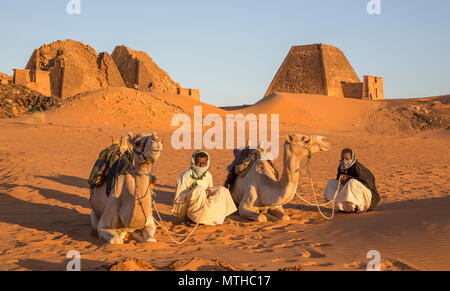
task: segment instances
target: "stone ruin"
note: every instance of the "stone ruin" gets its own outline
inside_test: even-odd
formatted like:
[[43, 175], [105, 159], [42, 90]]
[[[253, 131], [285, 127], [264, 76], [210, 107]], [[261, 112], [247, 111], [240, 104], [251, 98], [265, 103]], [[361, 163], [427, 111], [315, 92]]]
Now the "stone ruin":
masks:
[[46, 71], [34, 70], [26, 70], [14, 69], [14, 74], [12, 80], [13, 84], [20, 85], [27, 87], [30, 89], [38, 92], [45, 96], [51, 96], [50, 73]]
[[375, 100], [384, 99], [383, 78], [372, 76], [364, 76], [362, 83], [341, 50], [333, 46], [321, 44], [312, 44], [314, 45], [293, 46], [278, 71], [266, 92], [265, 97], [275, 92], [324, 95], [371, 100]]
[[34, 51], [27, 64], [25, 70], [14, 69], [14, 83], [26, 86], [45, 95], [57, 97], [64, 99], [75, 95], [84, 92], [115, 87], [127, 87], [134, 88], [144, 91], [149, 91], [176, 94], [193, 98], [200, 99], [199, 89], [186, 89], [174, 82], [166, 72], [159, 68], [145, 52], [135, 51], [123, 46], [116, 47], [111, 57], [106, 51], [99, 54], [90, 46], [77, 41], [68, 39], [63, 41], [58, 41], [45, 45]]
[[198, 100], [200, 99], [200, 94], [198, 89], [192, 89], [182, 88], [179, 83], [175, 83], [166, 72], [159, 67], [146, 52], [132, 50], [125, 46], [117, 46], [112, 53], [112, 57], [116, 64], [127, 87], [135, 88], [141, 91], [154, 92], [158, 92], [188, 96]]
[[0, 84], [3, 85], [7, 85], [11, 83], [12, 83], [12, 79], [13, 79], [12, 77], [4, 73], [1, 73], [0, 71]]

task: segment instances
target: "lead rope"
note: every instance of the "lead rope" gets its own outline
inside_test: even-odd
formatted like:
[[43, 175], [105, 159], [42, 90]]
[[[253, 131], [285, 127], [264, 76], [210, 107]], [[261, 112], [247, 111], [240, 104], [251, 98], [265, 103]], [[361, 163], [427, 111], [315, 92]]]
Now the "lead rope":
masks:
[[[175, 233], [169, 230], [167, 226], [161, 216], [156, 204], [156, 200], [152, 199], [152, 203], [156, 213], [157, 213], [158, 217], [160, 221], [159, 221], [155, 219], [156, 223], [164, 230], [172, 241], [176, 244], [180, 245], [186, 242], [194, 233], [197, 229], [200, 224], [201, 223], [197, 223], [193, 229], [193, 230], [188, 233], [180, 234]], [[173, 236], [185, 237], [180, 241], [178, 241], [173, 238]], [[152, 164], [152, 172], [153, 170], [153, 162]], [[153, 194], [154, 194], [154, 190], [151, 190]], [[152, 196], [156, 197], [156, 194]], [[204, 211], [204, 209], [203, 208], [202, 215]], [[151, 175], [150, 172], [149, 175]]]
[[[312, 190], [314, 197], [314, 199], [315, 203], [310, 202], [305, 199], [298, 194], [297, 192], [295, 193], [297, 197], [301, 199], [303, 201], [312, 206], [316, 206], [318, 210], [320, 215], [324, 218], [328, 220], [330, 220], [334, 218], [335, 210], [335, 201], [336, 197], [339, 192], [341, 181], [341, 176], [339, 176], [337, 189], [333, 197], [333, 199], [326, 203], [322, 204], [318, 204], [316, 192], [315, 193], [313, 181], [310, 172], [311, 151], [312, 150], [308, 149], [308, 158], [306, 166], [308, 176]], [[333, 202], [332, 213], [331, 217], [328, 217], [322, 213], [320, 206], [321, 207], [328, 205]]]

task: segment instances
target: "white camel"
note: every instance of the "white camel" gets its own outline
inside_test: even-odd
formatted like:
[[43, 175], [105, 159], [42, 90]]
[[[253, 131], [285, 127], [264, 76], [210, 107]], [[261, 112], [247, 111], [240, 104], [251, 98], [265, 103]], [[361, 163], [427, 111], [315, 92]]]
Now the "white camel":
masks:
[[133, 151], [134, 160], [132, 169], [129, 173], [123, 174], [117, 176], [109, 197], [106, 193], [106, 181], [102, 186], [92, 189], [90, 201], [91, 207], [91, 220], [92, 228], [97, 230], [99, 237], [111, 244], [122, 244], [126, 234], [130, 233], [135, 240], [142, 242], [156, 242], [154, 236], [156, 228], [152, 214], [152, 198], [150, 186], [151, 182], [150, 164], [155, 162], [158, 158], [162, 150], [162, 143], [160, 138], [154, 133], [152, 135], [144, 134], [134, 135], [128, 132], [128, 137], [122, 138], [121, 147], [121, 152], [127, 149], [128, 144]]
[[322, 151], [328, 151], [330, 145], [326, 138], [321, 136], [308, 136], [297, 134], [286, 136], [286, 141], [284, 145], [284, 154], [283, 173], [279, 179], [276, 178], [272, 167], [267, 161], [259, 159], [255, 161], [244, 177], [238, 176], [231, 190], [232, 197], [239, 206], [239, 214], [248, 219], [265, 223], [268, 219], [273, 220], [290, 220], [289, 216], [285, 214], [283, 206], [291, 201], [294, 197], [297, 189], [300, 169], [300, 163], [302, 159], [314, 153]]

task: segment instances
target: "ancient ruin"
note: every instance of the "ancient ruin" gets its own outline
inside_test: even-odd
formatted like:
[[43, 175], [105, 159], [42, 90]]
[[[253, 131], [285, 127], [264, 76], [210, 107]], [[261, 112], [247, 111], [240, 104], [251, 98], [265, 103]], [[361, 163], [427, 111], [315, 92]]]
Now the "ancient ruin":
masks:
[[279, 69], [265, 94], [265, 97], [275, 92], [280, 92], [306, 94], [312, 94], [353, 98], [371, 100], [384, 99], [383, 82], [383, 78], [371, 76], [364, 76], [362, 83], [351, 65], [341, 50], [333, 46], [321, 44], [312, 44], [314, 45], [293, 46]]
[[[127, 87], [149, 92], [158, 92], [170, 94], [176, 94], [200, 100], [200, 93], [198, 89], [182, 88], [179, 83], [174, 82], [166, 72], [160, 68], [145, 52], [132, 50], [124, 46], [117, 46], [111, 56], [106, 51], [99, 54], [90, 46], [77, 41], [68, 39], [62, 41], [58, 41], [45, 45], [34, 51], [26, 66], [26, 70], [15, 70], [16, 82], [49, 96], [59, 97], [65, 99], [80, 93], [90, 91], [115, 87]], [[0, 82], [7, 84], [6, 78], [0, 76]]]
[[124, 86], [120, 74], [110, 56], [106, 52], [98, 55], [93, 48], [80, 42], [69, 40], [58, 41], [45, 45], [34, 51], [25, 69], [38, 71], [40, 70], [49, 72], [50, 78], [52, 96], [60, 97], [63, 99], [70, 97], [82, 92], [113, 87], [119, 87]]
[[7, 85], [11, 83], [12, 81], [12, 77], [4, 73], [1, 73], [0, 71], [0, 84], [3, 85]]
[[179, 83], [174, 82], [168, 74], [158, 66], [146, 52], [133, 50], [125, 46], [117, 46], [112, 53], [112, 57], [116, 64], [127, 87], [131, 88], [135, 88], [141, 91], [154, 92], [159, 92], [171, 94], [176, 94], [193, 98], [199, 100], [200, 98], [200, 93], [198, 89], [192, 89], [182, 88]]
[[14, 69], [13, 83], [17, 85], [22, 85], [27, 87], [32, 90], [36, 91], [46, 96], [51, 96], [50, 75], [49, 71], [32, 70], [28, 70]]

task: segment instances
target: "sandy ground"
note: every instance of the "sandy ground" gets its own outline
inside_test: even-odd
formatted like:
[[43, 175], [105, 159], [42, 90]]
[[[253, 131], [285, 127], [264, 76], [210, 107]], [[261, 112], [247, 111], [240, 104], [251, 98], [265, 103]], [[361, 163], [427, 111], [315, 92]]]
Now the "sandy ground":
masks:
[[[322, 193], [327, 180], [335, 176], [340, 150], [344, 147], [353, 147], [360, 161], [375, 174], [382, 201], [375, 211], [362, 214], [337, 214], [333, 221], [325, 221], [316, 210], [297, 199], [284, 206], [292, 221], [260, 223], [248, 221], [235, 214], [229, 217], [223, 226], [215, 227], [201, 226], [189, 241], [181, 246], [173, 244], [161, 228], [157, 230], [158, 243], [139, 243], [131, 239], [124, 245], [115, 246], [104, 243], [90, 227], [89, 189], [86, 180], [99, 152], [110, 144], [111, 137], [125, 135], [128, 130], [135, 133], [156, 131], [162, 137], [165, 147], [154, 169], [159, 183], [156, 188], [158, 207], [172, 231], [182, 232], [191, 229], [169, 214], [176, 180], [181, 171], [188, 169], [191, 150], [174, 150], [170, 145], [171, 134], [176, 128], [170, 126], [171, 115], [182, 112], [193, 113], [193, 106], [203, 103], [179, 99], [175, 96], [144, 96], [144, 104], [139, 101], [142, 96], [129, 89], [115, 89], [88, 94], [46, 113], [46, 124], [38, 125], [28, 117], [0, 120], [0, 235], [0, 270], [65, 270], [67, 262], [66, 255], [71, 249], [81, 252], [82, 270], [105, 270], [105, 266], [124, 258], [138, 258], [160, 269], [177, 260], [201, 258], [189, 268], [198, 270], [207, 269], [206, 259], [219, 260], [244, 270], [276, 270], [287, 267], [300, 266], [310, 270], [363, 270], [369, 261], [366, 257], [368, 250], [378, 250], [381, 255], [383, 270], [450, 270], [450, 171], [449, 129], [414, 132], [393, 130], [389, 127], [377, 132], [367, 130], [368, 116], [384, 105], [356, 100], [320, 98], [312, 96], [297, 102], [287, 95], [267, 101], [237, 111], [243, 113], [280, 112], [280, 145], [284, 144], [284, 135], [288, 133], [315, 134], [326, 136], [332, 144], [331, 151], [314, 155], [311, 170], [317, 193]], [[211, 171], [216, 185], [222, 184], [226, 177], [226, 167], [232, 160], [232, 152], [228, 150], [210, 150], [212, 162]], [[299, 193], [309, 200], [314, 200], [307, 176], [303, 174], [300, 180]], [[204, 105], [206, 113], [230, 113], [218, 108]], [[294, 107], [281, 102], [296, 102]], [[281, 157], [275, 162], [281, 168]], [[328, 207], [324, 212], [330, 215], [331, 211]], [[149, 107], [158, 108], [149, 112]]]

